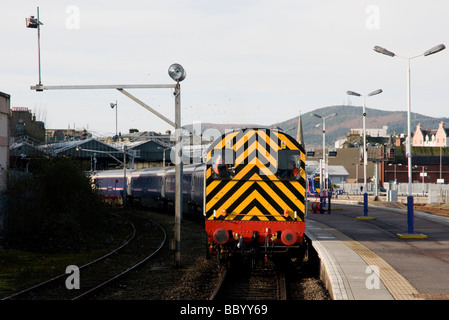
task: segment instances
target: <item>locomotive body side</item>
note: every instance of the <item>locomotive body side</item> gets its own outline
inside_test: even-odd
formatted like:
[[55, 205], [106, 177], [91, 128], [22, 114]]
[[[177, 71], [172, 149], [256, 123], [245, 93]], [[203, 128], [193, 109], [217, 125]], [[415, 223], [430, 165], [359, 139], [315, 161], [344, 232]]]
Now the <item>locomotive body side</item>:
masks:
[[230, 256], [236, 251], [248, 255], [268, 258], [277, 253], [293, 253], [302, 252], [303, 237], [305, 230], [305, 149], [291, 137], [281, 131], [269, 129], [244, 129], [225, 134], [214, 142], [208, 150], [207, 157], [205, 196], [205, 226], [207, 234], [209, 253]]

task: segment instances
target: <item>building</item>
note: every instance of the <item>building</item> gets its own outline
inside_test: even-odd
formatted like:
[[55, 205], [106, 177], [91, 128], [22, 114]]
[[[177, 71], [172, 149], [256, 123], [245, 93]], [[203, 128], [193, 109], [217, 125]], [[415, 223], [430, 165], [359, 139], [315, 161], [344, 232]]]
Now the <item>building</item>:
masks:
[[[327, 173], [330, 179], [333, 184], [347, 183], [348, 181], [349, 174], [348, 172], [343, 165], [328, 165], [326, 174]], [[307, 176], [315, 175], [319, 175], [319, 161], [313, 160], [306, 160], [306, 172]]]
[[[341, 149], [336, 149], [336, 153], [335, 156], [327, 157], [329, 167], [343, 166], [344, 171], [339, 169], [339, 172], [344, 172], [339, 175], [345, 178], [341, 178], [340, 180], [350, 183], [363, 182], [363, 163], [361, 160], [361, 148], [343, 148]], [[306, 164], [310, 164], [312, 166], [307, 170], [312, 170], [314, 166], [319, 166], [319, 162], [323, 157], [323, 149], [315, 149], [314, 153], [307, 152], [307, 157]], [[374, 164], [368, 161], [367, 170], [368, 179], [374, 176]], [[328, 155], [329, 153], [327, 150], [326, 152]], [[319, 169], [317, 172], [319, 173]]]
[[123, 159], [123, 151], [103, 142], [97, 140], [93, 138], [90, 138], [82, 140], [67, 141], [59, 143], [54, 143], [43, 145], [39, 148], [47, 155], [69, 157], [85, 163], [85, 169], [94, 171], [101, 170], [113, 169], [120, 166], [120, 163]]
[[10, 105], [10, 95], [0, 92], [0, 195], [5, 190], [6, 186], [6, 178], [5, 174], [8, 169], [9, 165], [9, 127]]
[[[449, 148], [445, 147], [437, 147], [433, 148], [425, 147], [412, 147], [412, 182], [423, 182], [422, 178], [424, 175], [424, 183], [445, 183], [449, 182]], [[390, 157], [389, 161], [385, 166], [385, 173], [384, 182], [408, 183], [408, 163], [405, 153], [406, 149], [403, 145], [399, 147], [395, 147], [394, 156]]]
[[10, 106], [10, 95], [0, 92], [0, 246], [6, 234], [7, 211], [6, 208], [6, 198], [3, 194], [6, 189], [7, 178], [6, 174], [9, 167], [9, 128]]
[[416, 130], [413, 135], [412, 146], [421, 147], [448, 147], [448, 141], [449, 129], [444, 129], [444, 123], [445, 122], [441, 121], [437, 130], [427, 129], [421, 127], [421, 123], [418, 123]]
[[[384, 126], [381, 128], [374, 128], [372, 129], [368, 128], [364, 129], [366, 130], [366, 134], [367, 136], [376, 137], [382, 137], [387, 138], [389, 137], [388, 130], [388, 126]], [[356, 131], [361, 133], [362, 135], [363, 133], [363, 128], [358, 128], [354, 129], [351, 129], [351, 131]]]
[[27, 136], [44, 144], [45, 140], [45, 124], [41, 121], [37, 121], [35, 116], [30, 109], [21, 107], [15, 107], [11, 109], [11, 116], [9, 125], [11, 138], [19, 138], [23, 136]]
[[84, 140], [92, 137], [92, 134], [90, 133], [85, 129], [81, 130], [69, 129], [46, 129], [45, 132], [46, 137], [45, 138], [45, 142], [48, 143], [56, 143], [65, 141]]
[[170, 157], [171, 147], [165, 146], [167, 145], [162, 145], [155, 141], [148, 140], [146, 141], [139, 141], [129, 142], [124, 144], [126, 147], [129, 153], [134, 155], [134, 159], [133, 163], [135, 169], [146, 168], [156, 166], [165, 165], [171, 162]]

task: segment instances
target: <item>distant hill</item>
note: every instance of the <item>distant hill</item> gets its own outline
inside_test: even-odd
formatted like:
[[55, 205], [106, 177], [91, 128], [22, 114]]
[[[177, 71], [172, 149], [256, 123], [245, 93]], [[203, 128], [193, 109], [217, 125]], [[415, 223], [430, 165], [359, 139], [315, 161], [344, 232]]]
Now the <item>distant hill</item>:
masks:
[[[316, 117], [312, 116], [312, 112], [322, 116], [326, 116], [337, 112], [337, 116], [326, 120], [326, 145], [330, 147], [334, 147], [334, 142], [338, 139], [346, 137], [350, 129], [363, 128], [362, 120], [363, 108], [361, 107], [341, 105], [320, 108], [302, 115], [302, 120], [305, 144], [307, 148], [313, 148], [322, 146], [322, 120]], [[366, 129], [382, 128], [384, 126], [388, 126], [387, 134], [394, 134], [407, 133], [407, 111], [388, 111], [366, 108]], [[441, 120], [449, 124], [449, 118], [435, 118], [411, 112], [411, 130], [414, 132], [418, 123], [421, 123], [422, 127], [436, 130]], [[298, 117], [296, 117], [273, 125], [278, 126], [291, 135], [296, 136]]]
[[[322, 120], [316, 117], [312, 116], [312, 112], [322, 116], [330, 115], [337, 112], [337, 116], [326, 120], [326, 146], [333, 148], [336, 140], [342, 138], [346, 137], [350, 129], [362, 128], [362, 107], [342, 105], [319, 108], [301, 115], [302, 119], [304, 138], [307, 149], [314, 148], [318, 148], [322, 146]], [[398, 134], [407, 132], [407, 111], [387, 111], [369, 108], [366, 108], [366, 128], [381, 128], [388, 125], [388, 134]], [[294, 137], [296, 137], [297, 126], [299, 115], [297, 117], [267, 126], [254, 124], [223, 124], [201, 123], [201, 128], [203, 132], [209, 128], [213, 128], [217, 129], [223, 133], [227, 129], [259, 127], [278, 127]], [[440, 122], [449, 123], [449, 118], [435, 118], [411, 112], [411, 128], [413, 133], [418, 123], [424, 128], [433, 129], [437, 129]], [[187, 125], [183, 128], [192, 131], [192, 125]]]

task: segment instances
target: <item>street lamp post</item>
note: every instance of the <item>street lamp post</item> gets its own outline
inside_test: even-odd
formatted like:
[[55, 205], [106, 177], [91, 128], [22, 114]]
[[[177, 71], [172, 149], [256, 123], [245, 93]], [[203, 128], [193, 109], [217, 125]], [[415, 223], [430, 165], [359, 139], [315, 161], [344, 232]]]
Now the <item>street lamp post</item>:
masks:
[[[334, 113], [327, 116], [321, 116], [317, 114], [313, 113], [312, 112], [312, 116], [322, 119], [323, 131], [322, 129], [323, 135], [323, 158], [322, 163], [323, 161], [323, 168], [326, 164], [325, 149], [325, 120], [333, 117], [337, 115], [337, 113]], [[320, 191], [323, 191], [324, 188], [326, 188], [326, 184], [323, 180], [322, 168], [320, 168]]]
[[110, 107], [113, 109], [115, 106], [116, 116], [116, 132], [115, 136], [118, 137], [118, 116], [117, 111], [118, 113], [117, 109], [118, 111], [117, 99], [114, 105], [114, 103], [110, 103]]
[[175, 152], [176, 156], [175, 163], [175, 229], [174, 238], [175, 260], [175, 265], [179, 268], [181, 265], [181, 257], [180, 253], [181, 237], [182, 202], [182, 186], [183, 164], [182, 157], [181, 113], [180, 88], [180, 81], [184, 80], [186, 76], [186, 72], [182, 66], [178, 64], [172, 64], [169, 68], [168, 73], [171, 78], [176, 81], [176, 86], [174, 91], [175, 101]]
[[[366, 95], [363, 95], [363, 150], [363, 155], [364, 177], [364, 186], [363, 184], [364, 192], [364, 216], [368, 216], [368, 204], [367, 181], [367, 172], [366, 174], [367, 166], [367, 161], [366, 138], [366, 109], [365, 111], [366, 105], [366, 97], [369, 96], [373, 96], [379, 94], [383, 92], [382, 89], [378, 89]], [[358, 96], [358, 97], [362, 96], [362, 95], [356, 92], [352, 91], [345, 92], [349, 95]]]
[[408, 234], [414, 234], [413, 212], [414, 210], [413, 206], [412, 183], [412, 159], [411, 136], [411, 93], [410, 70], [410, 60], [422, 56], [426, 56], [434, 54], [443, 50], [446, 48], [444, 44], [440, 44], [428, 50], [421, 54], [415, 56], [409, 57], [399, 56], [392, 52], [384, 48], [379, 46], [374, 46], [373, 50], [379, 53], [392, 57], [396, 57], [407, 60], [407, 111], [407, 137], [406, 156], [408, 159], [408, 191], [407, 204]]

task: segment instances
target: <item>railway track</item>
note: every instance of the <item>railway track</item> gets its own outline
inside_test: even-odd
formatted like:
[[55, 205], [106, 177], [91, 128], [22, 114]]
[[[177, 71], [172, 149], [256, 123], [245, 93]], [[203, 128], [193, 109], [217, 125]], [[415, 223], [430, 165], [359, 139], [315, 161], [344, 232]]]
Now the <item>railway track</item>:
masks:
[[320, 300], [330, 300], [329, 294], [319, 278], [320, 270], [320, 261], [317, 253], [312, 246], [309, 246], [306, 255], [303, 260], [294, 262], [286, 258], [273, 261], [269, 261], [261, 267], [256, 268], [252, 268], [238, 260], [238, 263], [231, 263], [229, 268], [222, 267], [221, 276], [209, 300]]
[[130, 224], [132, 231], [127, 239], [122, 245], [103, 256], [79, 267], [78, 280], [79, 288], [73, 284], [77, 283], [72, 281], [71, 274], [64, 273], [60, 275], [4, 298], [1, 300], [11, 300], [16, 299], [29, 300], [75, 300], [83, 298], [87, 298], [117, 279], [122, 277], [131, 271], [136, 269], [156, 254], [162, 247], [166, 240], [166, 232], [161, 226], [152, 220], [127, 213], [119, 216]]
[[285, 273], [281, 266], [277, 266], [277, 264], [267, 263], [263, 267], [251, 268], [243, 264], [239, 263], [231, 266], [229, 269], [224, 269], [222, 273], [221, 278], [217, 287], [211, 296], [209, 300], [220, 300], [224, 299], [231, 300], [287, 300], [286, 282]]

